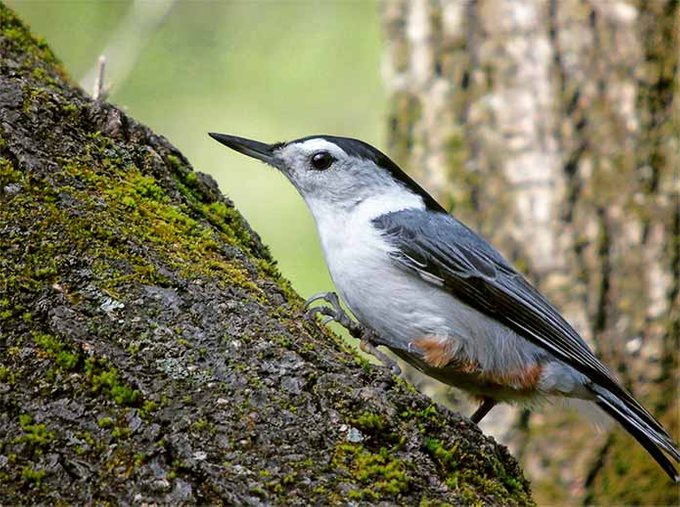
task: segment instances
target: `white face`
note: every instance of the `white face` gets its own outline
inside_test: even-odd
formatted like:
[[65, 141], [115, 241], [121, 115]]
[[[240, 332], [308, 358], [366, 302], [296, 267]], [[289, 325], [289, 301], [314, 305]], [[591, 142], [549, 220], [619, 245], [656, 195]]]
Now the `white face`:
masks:
[[338, 146], [322, 138], [313, 138], [303, 141], [286, 145], [274, 151], [277, 166], [288, 178], [298, 190], [310, 207], [314, 208], [315, 204], [323, 203], [327, 207], [342, 209], [350, 209], [369, 198], [406, 190], [393, 179], [387, 171], [378, 167], [372, 161], [348, 155]]
[[238, 152], [262, 161], [278, 169], [285, 174], [303, 197], [317, 222], [331, 222], [337, 225], [346, 222], [350, 213], [354, 219], [369, 220], [382, 214], [409, 208], [425, 209], [425, 205], [439, 207], [434, 201], [383, 154], [365, 143], [355, 139], [329, 136], [311, 137], [287, 143], [270, 144], [226, 134], [210, 133], [213, 138], [222, 144]]

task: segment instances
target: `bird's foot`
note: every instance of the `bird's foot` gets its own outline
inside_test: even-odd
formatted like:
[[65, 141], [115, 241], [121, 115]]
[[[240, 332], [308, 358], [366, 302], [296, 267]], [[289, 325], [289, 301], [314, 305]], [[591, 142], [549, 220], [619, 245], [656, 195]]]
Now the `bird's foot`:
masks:
[[[305, 302], [306, 317], [312, 321], [316, 315], [324, 315], [323, 324], [334, 321], [347, 329], [351, 336], [360, 340], [360, 349], [365, 352], [370, 354], [377, 358], [382, 364], [390, 369], [394, 375], [399, 375], [401, 371], [397, 363], [377, 348], [381, 341], [379, 337], [372, 330], [353, 320], [344, 310], [341, 306], [337, 294], [333, 292], [322, 292], [314, 295]], [[312, 307], [310, 306], [318, 301], [324, 301], [327, 305]]]
[[398, 376], [401, 374], [401, 370], [399, 366], [395, 360], [391, 358], [381, 351], [370, 341], [365, 339], [361, 339], [360, 344], [360, 349], [364, 352], [372, 355], [378, 359], [385, 367], [389, 368], [394, 375]]
[[[322, 315], [325, 317], [321, 322], [325, 324], [331, 321], [334, 321], [346, 328], [353, 337], [361, 339], [369, 330], [357, 322], [351, 319], [341, 306], [337, 295], [333, 292], [321, 292], [312, 296], [305, 302], [304, 307], [308, 319], [313, 320], [316, 315]], [[325, 301], [326, 305], [311, 307], [316, 301]]]

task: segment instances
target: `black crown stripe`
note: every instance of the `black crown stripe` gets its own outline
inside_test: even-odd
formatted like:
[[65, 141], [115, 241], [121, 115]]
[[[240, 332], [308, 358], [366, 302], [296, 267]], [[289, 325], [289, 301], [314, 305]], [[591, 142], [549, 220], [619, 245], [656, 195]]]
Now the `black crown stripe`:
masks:
[[338, 146], [346, 153], [351, 156], [371, 161], [380, 167], [388, 171], [394, 179], [400, 182], [407, 188], [418, 195], [422, 198], [427, 208], [432, 211], [446, 213], [446, 211], [436, 200], [384, 153], [367, 143], [357, 139], [351, 138], [327, 135], [313, 135], [294, 140], [286, 143], [280, 143], [274, 146], [277, 148], [286, 145], [303, 142], [313, 139], [324, 139]]

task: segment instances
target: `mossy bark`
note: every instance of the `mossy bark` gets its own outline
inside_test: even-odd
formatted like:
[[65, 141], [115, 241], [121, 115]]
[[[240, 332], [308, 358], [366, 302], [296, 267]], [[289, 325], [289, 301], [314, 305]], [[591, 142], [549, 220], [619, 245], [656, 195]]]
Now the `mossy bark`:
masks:
[[[465, 2], [454, 0], [406, 0], [383, 3], [387, 44], [387, 80], [393, 93], [389, 143], [403, 165], [422, 180], [454, 213], [489, 238], [552, 299], [622, 380], [678, 435], [678, 370], [679, 218], [677, 178], [680, 165], [678, 74], [680, 14], [677, 0], [584, 2], [573, 0], [486, 0]], [[538, 501], [557, 503], [584, 499], [604, 503], [675, 503], [678, 493], [642, 449], [621, 432], [609, 437], [561, 410], [548, 410], [530, 418], [523, 412], [490, 414], [489, 424], [516, 450], [534, 483]], [[631, 462], [621, 459], [633, 448]], [[574, 435], [587, 435], [588, 445]]]
[[187, 160], [166, 141], [109, 104], [93, 101], [71, 83], [46, 45], [34, 39], [13, 13], [0, 4], [0, 503], [175, 503], [280, 504], [366, 502], [524, 505], [531, 502], [528, 485], [513, 458], [467, 420], [437, 406], [385, 370], [367, 363], [331, 334], [303, 319], [300, 299], [278, 273], [266, 248], [209, 176], [194, 172]]

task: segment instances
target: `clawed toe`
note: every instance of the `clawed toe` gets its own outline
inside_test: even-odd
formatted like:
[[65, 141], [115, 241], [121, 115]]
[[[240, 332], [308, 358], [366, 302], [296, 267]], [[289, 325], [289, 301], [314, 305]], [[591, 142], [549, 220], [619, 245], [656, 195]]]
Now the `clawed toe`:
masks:
[[329, 310], [325, 307], [316, 307], [310, 309], [306, 311], [304, 315], [306, 320], [311, 321], [315, 321], [317, 315], [323, 315], [323, 321], [326, 321], [328, 319], [332, 320], [333, 319], [331, 315], [327, 315], [325, 311]]
[[[401, 373], [398, 363], [376, 348], [381, 344], [379, 338], [373, 331], [350, 318], [341, 306], [337, 294], [333, 292], [320, 292], [310, 297], [304, 304], [305, 314], [305, 318], [309, 320], [314, 320], [318, 314], [324, 317], [321, 321], [324, 325], [332, 321], [334, 321], [346, 328], [351, 336], [361, 340], [360, 345], [361, 350], [374, 356], [385, 366], [389, 368], [396, 376]], [[323, 301], [328, 304], [311, 307], [311, 305], [319, 301]]]
[[306, 300], [303, 306], [304, 310], [309, 310], [310, 306], [314, 303], [318, 301], [323, 300], [330, 303], [329, 299], [332, 299], [333, 295], [337, 301], [337, 295], [332, 292], [318, 292]]
[[[363, 327], [351, 319], [341, 306], [338, 296], [333, 292], [322, 292], [314, 295], [305, 302], [306, 315], [308, 319], [312, 319], [317, 315], [321, 315], [325, 316], [323, 323], [325, 324], [331, 321], [335, 321], [347, 329], [353, 337], [358, 338], [363, 332]], [[310, 306], [318, 301], [324, 301], [328, 305], [322, 305], [310, 308]]]
[[[332, 292], [320, 292], [307, 299], [303, 307], [306, 310], [305, 315], [306, 319], [313, 321], [318, 314], [324, 316], [322, 323], [324, 325], [334, 320], [340, 322], [344, 316], [348, 319], [340, 305], [339, 300], [336, 294]], [[325, 301], [329, 306], [323, 305], [315, 307], [311, 307], [311, 305], [319, 301]]]

